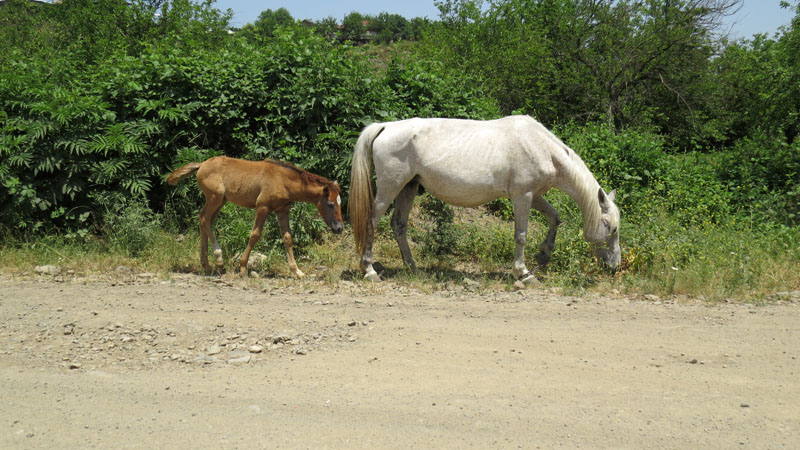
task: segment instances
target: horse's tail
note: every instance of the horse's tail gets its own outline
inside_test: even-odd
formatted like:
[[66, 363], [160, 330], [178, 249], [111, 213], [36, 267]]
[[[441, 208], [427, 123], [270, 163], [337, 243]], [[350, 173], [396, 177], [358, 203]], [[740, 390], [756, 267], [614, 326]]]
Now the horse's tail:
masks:
[[185, 165], [179, 168], [174, 171], [168, 176], [166, 180], [169, 185], [175, 185], [182, 180], [196, 172], [200, 168], [201, 164], [197, 162], [193, 162]]
[[349, 212], [355, 240], [357, 253], [361, 255], [366, 246], [368, 222], [371, 218], [374, 196], [371, 181], [371, 170], [372, 148], [373, 142], [386, 126], [379, 123], [375, 123], [368, 126], [363, 130], [356, 144], [352, 160], [350, 195], [348, 203]]

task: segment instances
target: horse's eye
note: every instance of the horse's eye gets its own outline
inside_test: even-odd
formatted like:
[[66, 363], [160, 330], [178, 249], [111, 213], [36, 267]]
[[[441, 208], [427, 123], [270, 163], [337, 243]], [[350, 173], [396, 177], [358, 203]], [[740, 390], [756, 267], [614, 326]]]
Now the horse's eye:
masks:
[[334, 203], [330, 201], [329, 202], [328, 200], [327, 205], [329, 208], [333, 208], [334, 207]]

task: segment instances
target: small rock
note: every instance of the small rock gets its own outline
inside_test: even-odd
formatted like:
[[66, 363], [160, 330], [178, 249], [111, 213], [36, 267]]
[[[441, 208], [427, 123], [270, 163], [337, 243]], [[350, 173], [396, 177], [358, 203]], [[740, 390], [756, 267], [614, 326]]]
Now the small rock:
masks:
[[515, 290], [522, 290], [526, 289], [526, 285], [522, 281], [518, 280], [513, 284]]
[[221, 352], [221, 348], [218, 344], [214, 344], [207, 347], [206, 352], [209, 355], [213, 355], [218, 354]]
[[464, 286], [468, 288], [475, 288], [479, 286], [481, 284], [474, 280], [464, 277], [463, 282]]
[[275, 344], [287, 342], [291, 340], [291, 338], [288, 334], [280, 333], [273, 336], [272, 340]]
[[645, 300], [656, 302], [660, 300], [660, 297], [656, 295], [652, 294], [647, 294], [643, 296]]
[[33, 269], [36, 273], [44, 275], [55, 275], [61, 272], [61, 266], [51, 265], [43, 265], [41, 266], [37, 266]]
[[357, 321], [353, 320], [349, 322], [348, 321], [347, 326], [352, 327], [357, 325]]
[[249, 363], [251, 359], [251, 355], [247, 352], [236, 351], [230, 353], [230, 357], [228, 360], [228, 364], [237, 365], [241, 365]]
[[218, 359], [212, 356], [206, 355], [201, 355], [196, 357], [191, 361], [195, 363], [206, 364], [211, 364], [219, 361]]
[[749, 403], [745, 402], [742, 402], [740, 405], [740, 407], [744, 408], [748, 408], [750, 407]]
[[73, 370], [75, 369], [79, 369], [83, 366], [79, 363], [75, 362], [72, 362], [68, 364], [68, 368]]
[[298, 355], [305, 355], [307, 354], [307, 350], [303, 348], [298, 348], [294, 350], [294, 353]]
[[263, 347], [260, 345], [252, 345], [248, 347], [248, 351], [251, 353], [260, 353], [263, 351]]
[[692, 359], [688, 362], [691, 364], [697, 364], [698, 362], [698, 360], [696, 359]]

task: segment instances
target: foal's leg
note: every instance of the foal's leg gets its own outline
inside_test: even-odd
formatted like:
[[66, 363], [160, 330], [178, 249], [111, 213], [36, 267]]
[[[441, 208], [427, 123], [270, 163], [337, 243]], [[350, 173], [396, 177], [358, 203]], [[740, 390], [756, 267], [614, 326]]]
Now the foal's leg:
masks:
[[210, 219], [209, 226], [209, 235], [213, 249], [213, 253], [215, 257], [215, 262], [217, 269], [221, 271], [224, 265], [224, 261], [222, 255], [222, 251], [213, 231], [213, 227], [220, 212], [225, 203], [224, 199], [216, 208], [213, 212]]
[[286, 249], [289, 267], [298, 278], [302, 278], [304, 274], [297, 266], [293, 253], [293, 243], [289, 226], [289, 208], [277, 211], [276, 212], [281, 233], [284, 245]]
[[533, 208], [545, 215], [549, 222], [549, 228], [546, 237], [539, 247], [540, 250], [535, 257], [537, 263], [541, 266], [546, 266], [549, 262], [552, 252], [554, 248], [557, 229], [561, 222], [557, 211], [541, 196], [535, 196], [532, 204]]
[[247, 273], [247, 263], [252, 249], [261, 236], [263, 225], [269, 213], [269, 209], [265, 206], [257, 206], [256, 215], [254, 226], [251, 232], [248, 245], [240, 261], [240, 274], [245, 277]]
[[401, 252], [403, 260], [413, 271], [416, 271], [416, 266], [412, 256], [406, 236], [408, 217], [418, 188], [419, 182], [415, 179], [408, 183], [401, 191], [395, 200], [395, 209], [391, 221], [391, 225], [393, 230]]
[[216, 258], [216, 264], [219, 269], [223, 266], [222, 253], [214, 236], [212, 227], [215, 220], [225, 201], [223, 195], [211, 194], [206, 194], [206, 202], [199, 215], [199, 220], [201, 236], [200, 241], [200, 261], [203, 268], [206, 273], [211, 273], [211, 268], [208, 262], [208, 240], [210, 237], [214, 250], [214, 254]]
[[514, 232], [515, 246], [515, 256], [512, 273], [524, 283], [529, 283], [535, 280], [534, 276], [526, 268], [524, 256], [524, 250], [526, 242], [528, 219], [531, 207], [533, 197], [533, 193], [527, 193], [513, 199], [514, 207], [515, 230]]

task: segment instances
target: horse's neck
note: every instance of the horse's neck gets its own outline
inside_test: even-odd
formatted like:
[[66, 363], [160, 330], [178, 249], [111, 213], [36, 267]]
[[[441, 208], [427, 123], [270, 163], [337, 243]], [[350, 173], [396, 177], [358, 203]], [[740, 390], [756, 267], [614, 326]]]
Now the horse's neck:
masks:
[[559, 177], [560, 181], [556, 185], [557, 188], [563, 191], [576, 201], [582, 213], [584, 220], [584, 229], [595, 223], [599, 219], [601, 213], [598, 198], [598, 190], [600, 186], [598, 182], [583, 161], [578, 158], [568, 157], [565, 161], [561, 168], [563, 176]]

